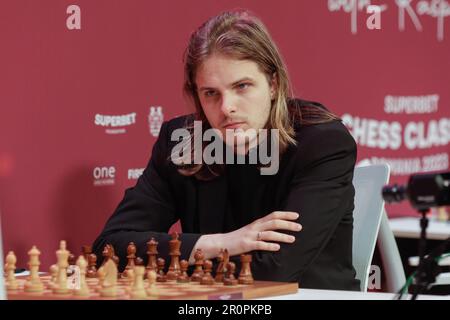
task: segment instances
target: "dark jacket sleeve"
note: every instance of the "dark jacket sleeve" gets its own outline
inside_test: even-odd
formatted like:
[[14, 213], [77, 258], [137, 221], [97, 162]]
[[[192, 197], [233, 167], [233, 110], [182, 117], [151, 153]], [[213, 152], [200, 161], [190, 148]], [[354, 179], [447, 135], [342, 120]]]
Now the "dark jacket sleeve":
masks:
[[[146, 244], [152, 237], [159, 242], [158, 248], [159, 256], [165, 258], [168, 264], [169, 250], [168, 242], [171, 238], [167, 233], [170, 228], [179, 218], [176, 211], [173, 196], [168, 181], [168, 158], [170, 154], [168, 149], [169, 141], [168, 123], [164, 122], [161, 128], [160, 134], [153, 148], [151, 158], [146, 168], [134, 187], [126, 190], [124, 197], [106, 224], [103, 230], [93, 244], [93, 250], [98, 258], [98, 264], [102, 259], [102, 250], [107, 243], [113, 245], [116, 254], [120, 259], [119, 269], [122, 270], [126, 265], [127, 246], [130, 242], [134, 242], [137, 248], [137, 255], [147, 261], [146, 252], [147, 248]], [[188, 259], [193, 247], [200, 236], [196, 234], [181, 234], [179, 238], [182, 242], [180, 259]]]
[[[356, 145], [350, 134], [344, 129], [319, 130], [300, 143], [295, 155], [295, 173], [287, 195], [282, 210], [298, 212], [299, 216], [298, 221], [304, 228], [298, 233], [282, 231], [296, 236], [296, 241], [292, 244], [281, 244], [281, 249], [275, 253], [260, 251], [256, 251], [253, 256], [254, 262], [252, 266], [255, 276], [262, 279], [267, 278], [279, 281], [297, 281], [301, 284], [303, 275], [323, 251], [327, 244], [333, 236], [339, 224], [345, 215], [351, 214], [353, 209], [354, 189], [352, 182], [354, 167], [356, 159]], [[350, 265], [351, 263], [351, 227], [347, 237], [350, 243], [342, 244], [350, 248]]]

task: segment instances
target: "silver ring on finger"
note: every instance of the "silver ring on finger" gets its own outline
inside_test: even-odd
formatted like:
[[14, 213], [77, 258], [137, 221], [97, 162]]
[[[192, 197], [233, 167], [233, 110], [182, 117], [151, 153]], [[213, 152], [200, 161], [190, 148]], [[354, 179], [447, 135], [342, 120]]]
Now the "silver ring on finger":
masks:
[[257, 234], [257, 241], [261, 241], [262, 239], [262, 231], [259, 231]]

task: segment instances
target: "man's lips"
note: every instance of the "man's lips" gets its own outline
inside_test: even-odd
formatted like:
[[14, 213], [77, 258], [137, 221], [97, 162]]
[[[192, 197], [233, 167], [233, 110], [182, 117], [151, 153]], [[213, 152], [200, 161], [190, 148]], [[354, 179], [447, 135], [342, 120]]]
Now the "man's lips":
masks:
[[234, 122], [223, 126], [224, 129], [234, 129], [238, 128], [243, 124], [246, 122]]

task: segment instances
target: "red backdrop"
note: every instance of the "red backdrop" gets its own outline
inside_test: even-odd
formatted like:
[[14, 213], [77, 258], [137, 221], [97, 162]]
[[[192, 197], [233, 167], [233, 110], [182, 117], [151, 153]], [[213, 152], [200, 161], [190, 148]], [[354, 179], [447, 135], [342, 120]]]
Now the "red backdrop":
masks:
[[[179, 0], [126, 1], [4, 0], [0, 9], [0, 109], [0, 205], [5, 250], [15, 250], [19, 259], [18, 266], [26, 266], [26, 251], [34, 244], [41, 249], [44, 269], [54, 261], [59, 239], [66, 239], [71, 250], [78, 253], [82, 244], [91, 243], [122, 197], [125, 188], [132, 186], [147, 162], [161, 121], [192, 111], [182, 98], [182, 55], [191, 32], [209, 17], [227, 9], [246, 8], [261, 16], [284, 55], [297, 96], [321, 102], [343, 117], [359, 145], [359, 161], [374, 163], [388, 161], [392, 166], [392, 181], [404, 183], [409, 174], [420, 171], [448, 169], [450, 130], [450, 29], [447, 17], [450, 13], [448, 1], [411, 1], [408, 8], [401, 8], [395, 1], [282, 0], [277, 2], [256, 0], [241, 1]], [[370, 16], [365, 10], [370, 3], [383, 7], [380, 29], [370, 30], [365, 23]], [[408, 203], [389, 207], [390, 216], [415, 214]]]

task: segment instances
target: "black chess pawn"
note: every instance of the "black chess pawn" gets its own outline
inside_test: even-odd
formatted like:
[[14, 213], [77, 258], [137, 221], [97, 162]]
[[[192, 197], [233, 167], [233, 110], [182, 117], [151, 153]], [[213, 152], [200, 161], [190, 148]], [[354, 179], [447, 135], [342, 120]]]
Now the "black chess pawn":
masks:
[[165, 273], [164, 274], [165, 260], [162, 258], [158, 258], [157, 261], [157, 269], [158, 269], [157, 273], [157, 277], [156, 281], [159, 282], [166, 282], [167, 280]]
[[210, 285], [214, 284], [214, 279], [211, 274], [212, 269], [212, 265], [213, 265], [211, 260], [206, 260], [204, 263], [204, 274], [200, 282], [201, 285]]
[[197, 249], [194, 255], [195, 263], [195, 268], [193, 273], [191, 276], [191, 281], [198, 282], [200, 282], [202, 277], [203, 277], [203, 269], [204, 259], [204, 255], [201, 249]]
[[86, 274], [86, 277], [91, 278], [96, 278], [97, 276], [97, 270], [96, 266], [97, 262], [97, 256], [94, 254], [92, 253], [88, 255], [88, 266]]
[[234, 275], [236, 267], [236, 266], [234, 262], [228, 262], [227, 267], [227, 271], [224, 280], [224, 285], [230, 286], [232, 285], [236, 285], [238, 284], [238, 280], [236, 279]]
[[187, 273], [188, 265], [188, 261], [186, 260], [181, 260], [180, 262], [180, 266], [181, 270], [180, 274], [177, 279], [177, 282], [182, 283], [186, 283], [190, 281], [189, 277]]

